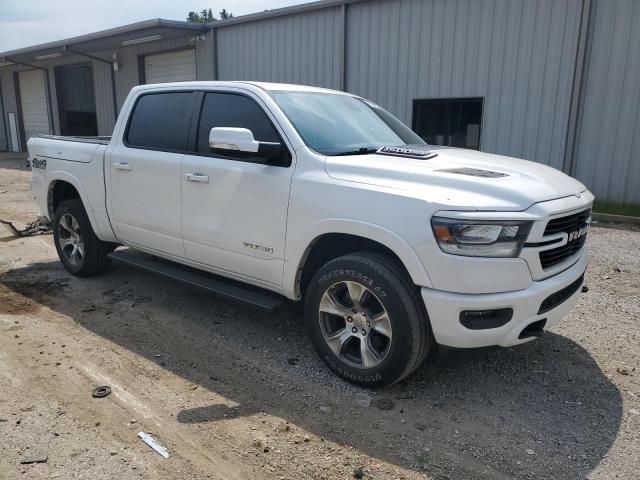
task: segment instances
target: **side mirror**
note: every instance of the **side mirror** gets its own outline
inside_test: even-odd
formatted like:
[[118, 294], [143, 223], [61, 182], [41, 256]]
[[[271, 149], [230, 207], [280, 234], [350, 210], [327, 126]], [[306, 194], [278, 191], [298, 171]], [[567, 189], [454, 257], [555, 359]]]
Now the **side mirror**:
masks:
[[275, 161], [283, 157], [285, 150], [281, 143], [275, 142], [260, 142], [255, 140], [251, 130], [244, 128], [222, 127], [215, 127], [210, 130], [209, 139], [209, 145], [212, 152], [219, 153], [224, 155], [253, 158], [261, 158], [268, 162]]

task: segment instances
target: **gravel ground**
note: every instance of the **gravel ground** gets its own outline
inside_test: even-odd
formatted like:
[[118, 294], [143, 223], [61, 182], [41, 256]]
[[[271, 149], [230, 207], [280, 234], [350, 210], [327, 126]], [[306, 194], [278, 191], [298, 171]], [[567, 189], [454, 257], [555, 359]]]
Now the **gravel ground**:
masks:
[[[58, 262], [50, 235], [18, 239], [0, 233], [0, 479], [29, 478], [236, 478], [240, 479], [459, 478], [639, 479], [640, 437], [639, 327], [640, 312], [640, 230], [622, 226], [596, 227], [588, 233], [591, 262], [587, 275], [588, 288], [571, 314], [540, 339], [517, 348], [465, 351], [439, 349], [411, 378], [384, 390], [364, 390], [338, 380], [324, 366], [308, 343], [299, 307], [293, 304], [271, 315], [153, 275], [116, 265], [103, 277], [79, 280], [67, 274]], [[28, 189], [30, 173], [22, 160], [0, 159], [0, 219], [25, 224], [38, 214]], [[136, 437], [140, 430], [150, 432], [170, 450], [170, 459], [162, 459]], [[48, 454], [48, 462], [22, 466], [21, 458], [38, 452]], [[104, 399], [91, 398], [91, 390], [102, 383], [112, 386], [113, 393]]]

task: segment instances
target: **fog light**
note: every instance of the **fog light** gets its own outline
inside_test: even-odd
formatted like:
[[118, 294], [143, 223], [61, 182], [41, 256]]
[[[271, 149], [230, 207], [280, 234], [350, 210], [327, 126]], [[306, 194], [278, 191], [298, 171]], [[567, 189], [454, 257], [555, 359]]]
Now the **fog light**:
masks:
[[461, 312], [459, 318], [461, 324], [467, 328], [473, 330], [481, 330], [501, 327], [506, 324], [512, 319], [513, 313], [513, 308], [500, 308], [502, 309], [478, 310], [466, 310]]

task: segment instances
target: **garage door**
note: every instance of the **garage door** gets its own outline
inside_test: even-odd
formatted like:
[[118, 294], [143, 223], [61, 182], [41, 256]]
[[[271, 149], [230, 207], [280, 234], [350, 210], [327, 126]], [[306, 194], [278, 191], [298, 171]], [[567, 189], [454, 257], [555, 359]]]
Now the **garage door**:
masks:
[[49, 134], [50, 130], [45, 83], [44, 72], [39, 70], [33, 70], [31, 71], [19, 72], [19, 83], [22, 117], [25, 135], [25, 141], [35, 134]]
[[149, 55], [145, 57], [145, 84], [159, 83], [189, 81], [196, 81], [196, 64], [195, 49], [189, 49], [180, 51], [154, 55]]

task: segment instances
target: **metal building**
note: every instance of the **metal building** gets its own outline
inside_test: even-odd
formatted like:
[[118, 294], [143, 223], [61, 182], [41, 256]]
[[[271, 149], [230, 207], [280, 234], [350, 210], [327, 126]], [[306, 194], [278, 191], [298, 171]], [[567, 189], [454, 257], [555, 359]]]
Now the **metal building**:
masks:
[[136, 84], [196, 79], [253, 80], [308, 84], [349, 91], [371, 99], [391, 111], [431, 143], [452, 145], [519, 157], [554, 166], [582, 179], [601, 199], [640, 204], [640, 3], [636, 0], [327, 0], [201, 25], [161, 20], [144, 22], [71, 39], [0, 54], [0, 148], [21, 149], [29, 135], [43, 132], [110, 135], [116, 112], [132, 86]]

